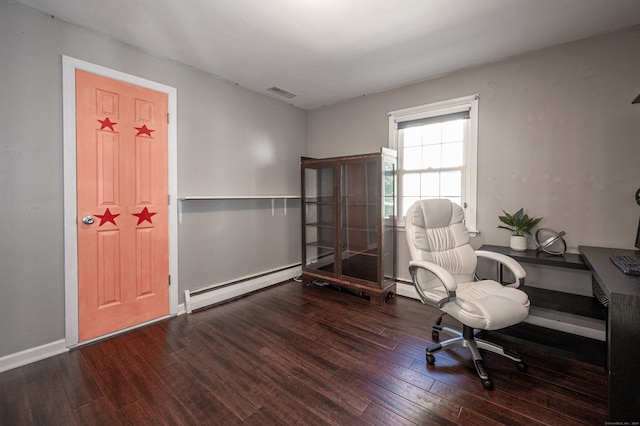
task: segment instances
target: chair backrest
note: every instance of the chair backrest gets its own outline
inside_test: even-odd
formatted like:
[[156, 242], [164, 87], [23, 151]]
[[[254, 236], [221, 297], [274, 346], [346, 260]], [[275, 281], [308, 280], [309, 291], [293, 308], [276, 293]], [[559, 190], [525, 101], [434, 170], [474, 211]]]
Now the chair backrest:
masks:
[[446, 199], [417, 200], [409, 209], [406, 217], [405, 226], [406, 236], [412, 260], [425, 260], [436, 264], [447, 270], [458, 283], [472, 281], [477, 264], [477, 257], [474, 250], [469, 243], [469, 234], [464, 222], [464, 212], [460, 206]]

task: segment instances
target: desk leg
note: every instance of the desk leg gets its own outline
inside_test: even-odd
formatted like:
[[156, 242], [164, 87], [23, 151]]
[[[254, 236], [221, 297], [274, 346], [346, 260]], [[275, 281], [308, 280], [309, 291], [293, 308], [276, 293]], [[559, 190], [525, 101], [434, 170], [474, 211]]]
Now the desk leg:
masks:
[[609, 394], [608, 399], [608, 422], [630, 422], [621, 424], [630, 424], [640, 421], [640, 374], [640, 367], [637, 361], [637, 357], [640, 352], [640, 333], [638, 329], [640, 322], [640, 308], [637, 301], [627, 299], [623, 296], [613, 294], [611, 298], [610, 305], [608, 309], [607, 334], [607, 366]]

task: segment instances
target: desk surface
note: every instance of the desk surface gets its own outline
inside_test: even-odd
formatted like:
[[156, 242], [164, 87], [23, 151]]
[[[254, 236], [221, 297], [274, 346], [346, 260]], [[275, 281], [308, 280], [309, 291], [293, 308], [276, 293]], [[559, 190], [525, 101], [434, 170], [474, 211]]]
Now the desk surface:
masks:
[[588, 268], [579, 254], [566, 253], [560, 256], [552, 255], [542, 252], [538, 252], [532, 249], [528, 249], [525, 251], [517, 251], [513, 250], [508, 247], [492, 245], [482, 245], [478, 250], [483, 250], [496, 252], [507, 255], [518, 261], [526, 263], [560, 267], [565, 268], [573, 269], [588, 270]]
[[638, 252], [632, 250], [585, 246], [580, 246], [579, 250], [582, 255], [585, 262], [589, 267], [602, 289], [610, 300], [613, 298], [620, 300], [624, 299], [623, 303], [635, 306], [640, 306], [640, 276], [636, 276], [624, 274], [621, 270], [612, 263], [609, 257], [613, 253], [628, 254], [633, 254]]

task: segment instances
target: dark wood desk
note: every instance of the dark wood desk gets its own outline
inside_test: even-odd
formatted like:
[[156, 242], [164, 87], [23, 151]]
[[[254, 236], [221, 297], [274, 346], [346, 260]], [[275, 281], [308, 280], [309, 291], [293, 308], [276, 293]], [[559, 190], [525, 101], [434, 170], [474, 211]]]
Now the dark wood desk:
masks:
[[598, 247], [580, 246], [579, 250], [592, 273], [594, 279], [609, 301], [607, 320], [607, 361], [606, 366], [608, 378], [608, 421], [623, 424], [638, 424], [640, 417], [640, 277], [625, 275], [610, 261], [609, 256], [614, 253], [631, 254], [635, 251]]

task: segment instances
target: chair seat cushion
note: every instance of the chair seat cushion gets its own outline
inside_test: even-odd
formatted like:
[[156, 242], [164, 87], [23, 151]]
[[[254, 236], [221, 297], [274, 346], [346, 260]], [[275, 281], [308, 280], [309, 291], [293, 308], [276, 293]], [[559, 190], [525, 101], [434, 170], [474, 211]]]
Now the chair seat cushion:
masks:
[[520, 323], [529, 315], [529, 300], [527, 294], [520, 290], [510, 287], [505, 287], [496, 281], [488, 280], [459, 283], [456, 293], [456, 300], [446, 304], [442, 309], [464, 324], [474, 328], [489, 330], [496, 330]]

